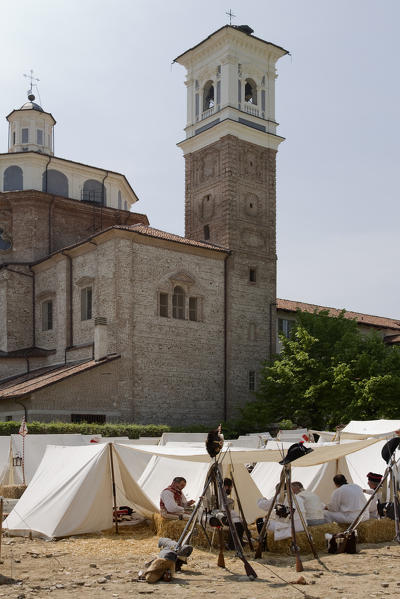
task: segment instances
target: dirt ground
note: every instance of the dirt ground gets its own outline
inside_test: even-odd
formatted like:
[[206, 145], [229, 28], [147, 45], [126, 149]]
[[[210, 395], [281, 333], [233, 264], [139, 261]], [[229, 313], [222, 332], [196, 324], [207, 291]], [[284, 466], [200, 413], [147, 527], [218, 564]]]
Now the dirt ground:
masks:
[[[290, 556], [264, 553], [262, 560], [254, 560], [252, 553], [246, 555], [259, 577], [251, 582], [245, 574], [242, 562], [231, 552], [225, 552], [226, 569], [217, 568], [217, 553], [195, 549], [186, 567], [170, 582], [151, 585], [137, 581], [137, 575], [143, 564], [157, 554], [157, 539], [148, 527], [141, 525], [117, 536], [113, 533], [68, 538], [53, 542], [15, 537], [3, 537], [1, 555], [0, 574], [21, 580], [17, 585], [0, 585], [0, 597], [24, 599], [47, 597], [62, 599], [76, 595], [81, 599], [108, 598], [119, 599], [149, 595], [156, 597], [200, 598], [222, 593], [227, 599], [254, 599], [258, 598], [287, 599], [338, 599], [388, 596], [400, 598], [400, 546], [396, 543], [376, 545], [359, 545], [357, 555], [320, 555], [321, 563], [309, 556], [303, 556], [304, 573], [296, 573], [294, 557]], [[307, 585], [292, 584], [302, 575]]]

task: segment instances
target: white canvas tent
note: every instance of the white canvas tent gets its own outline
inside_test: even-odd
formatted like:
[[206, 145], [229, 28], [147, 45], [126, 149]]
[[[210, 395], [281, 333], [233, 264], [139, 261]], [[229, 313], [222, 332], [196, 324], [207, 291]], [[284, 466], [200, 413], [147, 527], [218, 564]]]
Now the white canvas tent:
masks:
[[394, 435], [395, 431], [400, 430], [400, 420], [385, 420], [364, 421], [351, 421], [341, 430], [341, 437], [346, 438], [351, 438], [350, 435], [354, 435], [353, 438], [362, 437], [362, 438], [371, 437], [390, 438]]
[[162, 435], [159, 441], [159, 445], [163, 446], [171, 442], [191, 442], [204, 443], [207, 437], [207, 433], [187, 433], [181, 432], [177, 433], [173, 432], [166, 432], [162, 434]]
[[320, 437], [319, 441], [323, 442], [328, 441], [333, 441], [340, 442], [348, 440], [364, 439], [373, 437], [385, 439], [390, 439], [400, 428], [400, 420], [382, 420], [364, 421], [350, 421], [344, 428], [337, 432], [327, 431], [311, 430], [310, 432], [318, 434]]
[[117, 492], [117, 503], [131, 505], [140, 514], [147, 517], [157, 510], [150, 498], [142, 491], [127, 469], [115, 445], [94, 444], [87, 446], [66, 447], [60, 446], [48, 446], [44, 456], [30, 484], [25, 492], [3, 524], [3, 528], [13, 534], [25, 534], [30, 533], [51, 538], [99, 531], [112, 527], [113, 498], [112, 493], [112, 482], [110, 462], [110, 447], [112, 448]]
[[[368, 439], [340, 444], [330, 444], [322, 446], [314, 445], [314, 451], [293, 462], [292, 467], [292, 480], [302, 482], [303, 486], [318, 495], [324, 503], [328, 503], [334, 487], [333, 476], [338, 473], [344, 474], [349, 482], [354, 482], [362, 487], [366, 487], [366, 474], [370, 471], [383, 473], [385, 464], [381, 457], [381, 448], [385, 442], [374, 439]], [[282, 466], [275, 463], [257, 463], [251, 475], [264, 497], [273, 497], [275, 486], [279, 481]]]
[[0, 482], [0, 484], [23, 484], [23, 473], [21, 465], [14, 465], [13, 458], [22, 457], [24, 453], [24, 465], [25, 481], [27, 485], [32, 479], [44, 455], [47, 445], [80, 446], [89, 445], [91, 437], [78, 434], [64, 434], [26, 435], [23, 449], [23, 437], [18, 434], [12, 434], [9, 438], [9, 450], [8, 467], [4, 468]]
[[[196, 500], [201, 493], [208, 468], [212, 461], [204, 447], [176, 446], [167, 446], [140, 447], [132, 445], [124, 447], [124, 462], [129, 466], [131, 458], [126, 455], [127, 451], [141, 451], [155, 454], [138, 482], [154, 503], [159, 500], [159, 494], [161, 490], [170, 484], [174, 476], [183, 476], [187, 481], [185, 492], [188, 498]], [[273, 449], [265, 449], [229, 448], [224, 446], [220, 460], [223, 466], [225, 476], [229, 476], [231, 467], [234, 467], [234, 477], [236, 481], [246, 519], [251, 522], [258, 516], [263, 514], [257, 506], [257, 499], [267, 491], [272, 496], [274, 486], [278, 482], [282, 467], [278, 463], [282, 458], [281, 450]], [[314, 470], [308, 469], [308, 476], [326, 488], [326, 479], [325, 473], [335, 469], [336, 461], [351, 453], [374, 444], [377, 440], [366, 440], [340, 445], [333, 445], [325, 447], [315, 447], [314, 451], [295, 462], [304, 462], [304, 466], [311, 466]], [[243, 464], [253, 462], [261, 462], [255, 469], [260, 471], [260, 476], [250, 476]], [[305, 473], [307, 469], [301, 468]], [[344, 471], [350, 476], [348, 470]]]
[[[188, 481], [184, 492], [187, 498], [197, 500], [202, 493], [209, 468], [211, 464], [211, 460], [204, 448], [204, 444], [200, 447], [168, 443], [165, 447], [158, 447], [159, 455], [153, 455], [147, 467], [138, 481], [139, 485], [150, 499], [159, 506], [160, 492], [170, 484], [175, 476], [182, 476]], [[245, 516], [248, 522], [252, 522], [263, 513], [257, 506], [257, 501], [260, 497], [260, 493], [243, 464], [249, 461], [243, 451], [240, 459], [238, 450], [234, 464], [228, 457], [222, 461], [223, 475], [229, 477], [233, 475], [238, 491]], [[119, 452], [130, 471], [130, 464], [136, 460], [136, 448], [127, 445], [119, 448]], [[164, 457], [163, 449], [168, 457]], [[145, 451], [150, 450], [146, 446]], [[234, 491], [232, 495], [235, 500]], [[152, 451], [158, 448], [151, 448]]]
[[9, 467], [10, 447], [10, 436], [0, 436], [0, 484], [4, 477], [5, 477]]

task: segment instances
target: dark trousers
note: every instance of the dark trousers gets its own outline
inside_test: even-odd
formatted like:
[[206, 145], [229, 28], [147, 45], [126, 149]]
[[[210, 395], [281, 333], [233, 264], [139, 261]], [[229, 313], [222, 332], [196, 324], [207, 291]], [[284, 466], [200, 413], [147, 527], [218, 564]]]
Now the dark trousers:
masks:
[[[244, 525], [240, 522], [236, 522], [234, 523], [241, 545], [243, 544]], [[230, 531], [229, 530], [228, 546], [229, 550], [234, 550], [235, 548], [234, 542]]]

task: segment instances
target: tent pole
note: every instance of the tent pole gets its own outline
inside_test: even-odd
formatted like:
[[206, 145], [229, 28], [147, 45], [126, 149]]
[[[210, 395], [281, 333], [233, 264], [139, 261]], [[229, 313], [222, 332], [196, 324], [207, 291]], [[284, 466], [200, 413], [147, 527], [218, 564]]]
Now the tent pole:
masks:
[[116, 534], [119, 534], [117, 510], [116, 493], [115, 477], [114, 472], [113, 456], [112, 451], [112, 443], [109, 443], [110, 464], [111, 464], [112, 485], [113, 497], [113, 513], [115, 520], [115, 530]]
[[244, 528], [248, 541], [250, 549], [254, 552], [254, 547], [252, 541], [251, 535], [248, 526], [244, 513], [240, 499], [235, 482], [233, 475], [233, 470], [231, 465], [230, 475], [233, 485], [236, 496], [237, 501], [239, 510]]
[[254, 559], [262, 558], [262, 550], [265, 543], [265, 550], [268, 551], [268, 526], [273, 509], [276, 504], [277, 499], [280, 494], [283, 485], [285, 480], [284, 473], [282, 468], [281, 474], [280, 481], [277, 486], [272, 502], [264, 519], [263, 525], [258, 538], [258, 545], [257, 545]]
[[294, 520], [293, 498], [291, 484], [291, 464], [284, 465], [284, 469], [286, 481], [286, 489], [289, 507], [290, 513], [291, 532], [292, 542], [291, 547], [295, 555], [296, 561], [296, 571], [299, 572], [303, 571], [304, 569], [300, 556], [299, 546], [297, 546], [296, 535]]

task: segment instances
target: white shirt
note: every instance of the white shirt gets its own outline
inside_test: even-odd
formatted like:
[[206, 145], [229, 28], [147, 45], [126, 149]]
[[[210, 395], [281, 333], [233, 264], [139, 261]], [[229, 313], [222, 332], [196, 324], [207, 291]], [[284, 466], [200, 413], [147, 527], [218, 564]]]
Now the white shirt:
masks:
[[[267, 512], [268, 512], [273, 500], [265, 498], [260, 498], [257, 502], [259, 508]], [[297, 495], [296, 498], [298, 506], [304, 516], [305, 511], [303, 499]], [[294, 521], [296, 524], [297, 520], [301, 525], [300, 517], [297, 510], [295, 505], [295, 501], [293, 499], [293, 505], [295, 509], [294, 514]], [[288, 522], [290, 519], [284, 519], [280, 518], [276, 515], [275, 510], [272, 510], [270, 518], [276, 520]], [[284, 505], [287, 506], [289, 505], [286, 497], [283, 502]]]
[[[273, 509], [271, 513], [268, 529], [274, 531], [274, 538], [277, 540], [290, 537], [291, 533], [291, 525], [290, 518], [281, 518], [277, 516], [274, 509]], [[303, 527], [301, 521], [298, 510], [295, 507], [295, 503], [293, 500], [294, 508], [295, 508], [293, 522], [296, 531], [302, 531]], [[257, 503], [261, 510], [268, 511], [274, 499], [260, 498]], [[298, 506], [304, 516], [305, 513], [303, 499], [297, 495], [296, 498]], [[288, 506], [288, 501], [286, 497], [283, 502], [284, 505]]]
[[[374, 499], [370, 502], [369, 507], [369, 514], [371, 519], [377, 519], [379, 518], [378, 507], [378, 501], [382, 501], [382, 490], [379, 490]], [[371, 495], [376, 491], [373, 489], [367, 489], [363, 491], [366, 494]]]
[[173, 492], [167, 489], [166, 489], [161, 492], [160, 497], [164, 504], [167, 512], [173, 514], [183, 514], [185, 507], [187, 507], [188, 502], [186, 498], [182, 492], [182, 500], [183, 508], [176, 503]]
[[304, 503], [304, 507], [306, 520], [319, 520], [324, 519], [323, 509], [323, 505], [318, 495], [307, 490], [304, 489], [296, 495], [297, 501], [300, 497]]
[[360, 486], [352, 483], [344, 484], [333, 491], [330, 502], [327, 507], [330, 512], [354, 513], [357, 515], [365, 505], [366, 501], [364, 494]]

